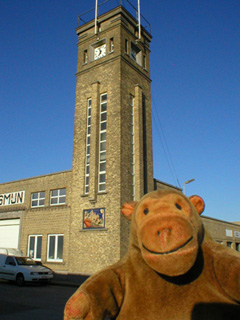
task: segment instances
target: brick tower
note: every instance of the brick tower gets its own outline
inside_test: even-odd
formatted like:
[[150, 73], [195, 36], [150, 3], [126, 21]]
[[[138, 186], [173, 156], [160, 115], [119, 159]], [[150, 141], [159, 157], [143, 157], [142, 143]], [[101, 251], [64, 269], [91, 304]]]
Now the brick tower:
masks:
[[72, 179], [71, 198], [71, 210], [69, 244], [69, 271], [89, 274], [120, 259], [126, 251], [128, 232], [128, 224], [120, 214], [120, 208], [125, 201], [137, 200], [145, 193], [153, 189], [152, 136], [151, 114], [150, 65], [149, 61], [151, 36], [142, 26], [140, 35], [137, 21], [122, 5], [98, 17], [98, 21], [93, 20], [77, 28], [78, 42], [78, 55], [75, 114]]

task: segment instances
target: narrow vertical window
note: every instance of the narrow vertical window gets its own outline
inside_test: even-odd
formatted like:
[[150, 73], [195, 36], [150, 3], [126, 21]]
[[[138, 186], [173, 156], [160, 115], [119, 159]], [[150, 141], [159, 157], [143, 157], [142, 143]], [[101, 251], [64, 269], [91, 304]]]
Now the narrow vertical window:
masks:
[[125, 53], [129, 54], [128, 53], [128, 41], [129, 40], [125, 39]]
[[146, 69], [146, 55], [143, 55], [143, 68]]
[[88, 61], [88, 50], [84, 50], [83, 58], [83, 62], [85, 65]]
[[131, 167], [131, 192], [132, 200], [135, 200], [135, 149], [134, 151], [135, 147], [134, 128], [134, 97], [132, 96], [130, 96], [130, 100], [131, 122], [131, 133], [130, 131], [131, 139], [131, 161], [130, 159]]
[[99, 135], [100, 133], [99, 140], [99, 168], [98, 187], [98, 192], [102, 192], [106, 190], [106, 139], [107, 119], [107, 94], [103, 94], [100, 98], [100, 128]]
[[90, 99], [88, 99], [87, 116], [87, 127], [86, 146], [86, 152], [85, 171], [85, 193], [88, 194], [89, 192], [89, 177], [90, 159], [90, 146], [91, 128], [91, 108], [92, 100]]
[[110, 38], [110, 49], [109, 47], [110, 50], [108, 51], [113, 52], [114, 50], [114, 38]]

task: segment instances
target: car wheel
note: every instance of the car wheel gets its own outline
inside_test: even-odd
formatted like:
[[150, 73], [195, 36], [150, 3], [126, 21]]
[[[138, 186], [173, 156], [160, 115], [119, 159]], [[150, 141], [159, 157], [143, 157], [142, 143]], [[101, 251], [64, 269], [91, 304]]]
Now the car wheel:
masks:
[[18, 274], [16, 278], [16, 282], [18, 286], [23, 286], [24, 284], [24, 276], [22, 274]]

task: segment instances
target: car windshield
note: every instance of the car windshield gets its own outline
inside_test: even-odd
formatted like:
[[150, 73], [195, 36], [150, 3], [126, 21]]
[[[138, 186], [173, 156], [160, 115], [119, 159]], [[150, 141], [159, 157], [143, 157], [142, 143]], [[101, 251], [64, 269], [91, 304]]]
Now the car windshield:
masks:
[[30, 258], [26, 257], [15, 257], [18, 265], [37, 265], [35, 261]]

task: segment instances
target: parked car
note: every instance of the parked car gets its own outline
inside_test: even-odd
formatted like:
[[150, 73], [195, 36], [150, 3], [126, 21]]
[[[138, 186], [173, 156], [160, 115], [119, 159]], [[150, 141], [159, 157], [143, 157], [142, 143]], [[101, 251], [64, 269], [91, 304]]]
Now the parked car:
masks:
[[24, 256], [22, 251], [20, 249], [16, 248], [5, 248], [1, 247], [0, 250], [0, 254], [13, 255], [20, 256]]
[[23, 286], [25, 282], [29, 282], [48, 283], [53, 277], [53, 271], [48, 268], [44, 266], [37, 264], [35, 261], [28, 257], [12, 255], [0, 254], [0, 278], [3, 279], [16, 281], [17, 285]]

